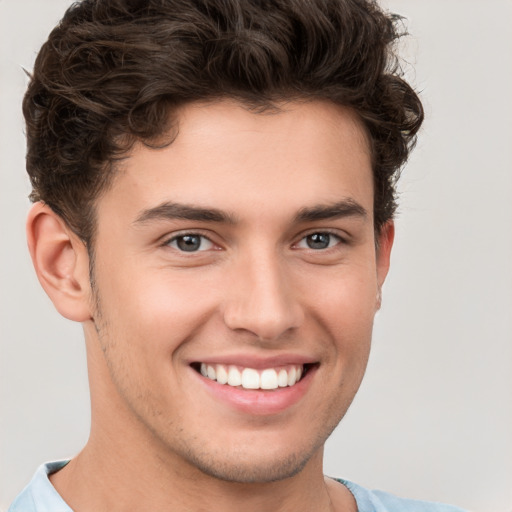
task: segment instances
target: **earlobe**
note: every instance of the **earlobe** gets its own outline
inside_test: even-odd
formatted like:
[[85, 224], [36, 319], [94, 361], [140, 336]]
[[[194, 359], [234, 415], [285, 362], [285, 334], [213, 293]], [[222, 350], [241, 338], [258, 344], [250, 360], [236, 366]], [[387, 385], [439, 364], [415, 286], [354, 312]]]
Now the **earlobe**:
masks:
[[69, 319], [79, 322], [83, 322], [91, 319], [90, 302], [89, 263], [87, 250], [84, 244], [69, 228], [60, 216], [45, 204], [39, 202], [34, 204], [29, 213], [26, 227], [29, 250], [38, 279], [47, 294], [60, 314]]

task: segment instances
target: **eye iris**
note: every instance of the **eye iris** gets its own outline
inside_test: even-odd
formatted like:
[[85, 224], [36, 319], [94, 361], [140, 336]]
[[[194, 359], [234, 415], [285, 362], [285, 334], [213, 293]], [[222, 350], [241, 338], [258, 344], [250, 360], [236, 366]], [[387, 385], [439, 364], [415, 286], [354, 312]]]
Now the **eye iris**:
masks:
[[176, 243], [179, 249], [183, 251], [190, 252], [196, 251], [200, 248], [201, 244], [201, 237], [197, 235], [185, 235], [177, 238]]
[[314, 233], [306, 237], [308, 247], [312, 249], [324, 249], [329, 247], [330, 241], [330, 235], [327, 233]]

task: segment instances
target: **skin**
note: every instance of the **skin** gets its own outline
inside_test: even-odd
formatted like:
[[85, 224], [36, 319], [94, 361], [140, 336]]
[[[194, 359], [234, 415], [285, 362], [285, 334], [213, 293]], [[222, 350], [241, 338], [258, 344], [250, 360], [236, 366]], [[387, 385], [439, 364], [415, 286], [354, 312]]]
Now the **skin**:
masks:
[[[388, 222], [374, 239], [372, 175], [368, 142], [354, 113], [322, 101], [286, 103], [278, 113], [252, 113], [233, 101], [190, 105], [178, 110], [179, 134], [170, 146], [156, 150], [137, 144], [124, 161], [111, 187], [96, 201], [97, 233], [94, 244], [94, 287], [89, 280], [89, 257], [85, 246], [47, 206], [36, 203], [28, 218], [29, 246], [40, 281], [61, 314], [84, 325], [91, 392], [92, 422], [90, 439], [83, 451], [50, 479], [64, 499], [78, 512], [139, 510], [208, 511], [356, 511], [355, 500], [344, 486], [322, 477], [323, 443], [344, 415], [361, 382], [368, 359], [374, 315], [380, 305], [380, 289], [387, 273], [393, 236], [393, 224]], [[234, 358], [265, 362], [274, 357], [315, 362], [301, 397], [275, 414], [242, 411], [211, 393], [190, 363]], [[193, 209], [214, 210], [219, 219], [174, 218], [177, 203]], [[179, 248], [185, 234], [201, 235], [199, 250], [186, 253]], [[310, 247], [312, 233], [328, 233], [328, 248]]]

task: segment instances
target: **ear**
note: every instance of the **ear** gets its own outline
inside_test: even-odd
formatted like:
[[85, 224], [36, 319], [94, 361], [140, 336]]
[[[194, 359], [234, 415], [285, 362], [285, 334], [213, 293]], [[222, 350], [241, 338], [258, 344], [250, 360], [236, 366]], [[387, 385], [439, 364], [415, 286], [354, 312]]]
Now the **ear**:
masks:
[[88, 253], [84, 243], [73, 233], [60, 216], [45, 204], [38, 202], [33, 205], [28, 215], [26, 227], [28, 245], [33, 264], [40, 283], [60, 314], [69, 319], [79, 322], [84, 322], [91, 318], [90, 304], [89, 259]]
[[377, 280], [378, 288], [376, 308], [380, 310], [381, 302], [381, 289], [388, 273], [390, 264], [390, 257], [394, 239], [395, 230], [393, 221], [387, 221], [381, 228], [377, 236], [376, 264], [377, 272]]

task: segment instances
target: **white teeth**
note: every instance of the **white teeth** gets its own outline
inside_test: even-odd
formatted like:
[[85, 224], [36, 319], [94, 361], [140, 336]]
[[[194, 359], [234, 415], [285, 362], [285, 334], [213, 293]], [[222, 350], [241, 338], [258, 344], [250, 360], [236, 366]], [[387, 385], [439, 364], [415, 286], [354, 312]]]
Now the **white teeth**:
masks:
[[296, 382], [297, 378], [297, 374], [296, 369], [297, 368], [293, 367], [288, 371], [288, 386], [293, 386]]
[[260, 381], [260, 385], [261, 389], [276, 389], [278, 386], [278, 379], [276, 371], [273, 369], [265, 369], [261, 374]]
[[228, 373], [226, 369], [223, 365], [217, 365], [216, 369], [216, 373], [217, 377], [216, 380], [221, 384], [226, 384], [228, 381]]
[[256, 369], [249, 368], [245, 368], [242, 373], [242, 387], [246, 389], [260, 389], [260, 377]]
[[239, 386], [242, 384], [242, 377], [240, 371], [234, 366], [230, 366], [228, 372], [228, 380], [227, 384], [234, 387]]
[[281, 369], [278, 374], [277, 378], [279, 387], [287, 387], [288, 385], [288, 374], [285, 369]]
[[207, 377], [213, 380], [216, 380], [216, 372], [214, 367], [209, 365], [207, 367]]
[[200, 372], [203, 376], [216, 381], [220, 384], [226, 384], [233, 387], [242, 387], [245, 389], [256, 389], [273, 390], [295, 385], [300, 380], [303, 373], [303, 365], [291, 365], [277, 369], [273, 368], [258, 370], [251, 368], [241, 368], [234, 365], [226, 365], [220, 364], [212, 365], [200, 363]]

